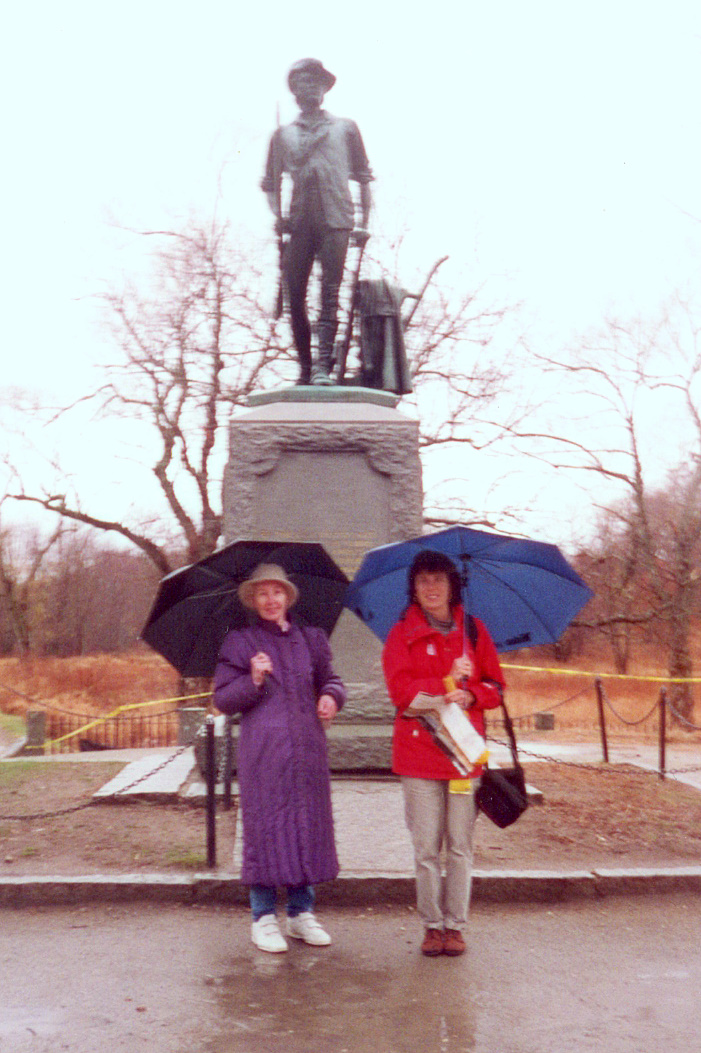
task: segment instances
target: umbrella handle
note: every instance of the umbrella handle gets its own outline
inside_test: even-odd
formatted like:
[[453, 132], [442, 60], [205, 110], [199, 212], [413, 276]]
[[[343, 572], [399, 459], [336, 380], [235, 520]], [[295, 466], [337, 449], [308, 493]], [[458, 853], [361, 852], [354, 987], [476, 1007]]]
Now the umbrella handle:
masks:
[[457, 681], [453, 676], [449, 675], [443, 678], [443, 682], [446, 694], [456, 690], [465, 690], [466, 688], [467, 677], [462, 677]]

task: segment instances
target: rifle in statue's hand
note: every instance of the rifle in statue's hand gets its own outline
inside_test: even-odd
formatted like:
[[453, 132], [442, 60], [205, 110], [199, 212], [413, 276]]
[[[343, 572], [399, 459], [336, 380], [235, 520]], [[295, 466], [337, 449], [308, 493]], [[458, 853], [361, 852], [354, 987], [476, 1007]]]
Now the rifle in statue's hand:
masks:
[[369, 236], [366, 231], [358, 231], [358, 257], [352, 279], [348, 314], [345, 332], [338, 354], [338, 363], [336, 383], [342, 385], [344, 377], [348, 354], [352, 338], [353, 324], [360, 274], [364, 252]]
[[285, 242], [284, 235], [281, 228], [277, 234], [279, 265], [279, 275], [276, 302], [273, 316], [276, 321], [282, 317], [284, 310], [284, 302], [285, 298], [284, 291], [285, 287], [284, 270]]
[[279, 275], [276, 301], [273, 315], [275, 322], [282, 317], [284, 311], [285, 289], [284, 261], [286, 244], [285, 239], [286, 223], [282, 215], [282, 167], [277, 144], [277, 135], [280, 129], [280, 115], [279, 104], [276, 108], [276, 136], [273, 140], [275, 152], [275, 164], [274, 189], [268, 193], [270, 207], [275, 215], [275, 231], [277, 238], [279, 265]]

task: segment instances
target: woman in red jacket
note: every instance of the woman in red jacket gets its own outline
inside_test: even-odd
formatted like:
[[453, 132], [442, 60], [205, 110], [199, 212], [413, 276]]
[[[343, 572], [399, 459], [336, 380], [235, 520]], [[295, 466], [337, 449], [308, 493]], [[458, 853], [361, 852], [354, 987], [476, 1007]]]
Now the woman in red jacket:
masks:
[[[393, 737], [393, 771], [402, 777], [406, 820], [414, 847], [418, 910], [426, 930], [421, 952], [429, 956], [463, 954], [465, 947], [462, 931], [466, 924], [470, 898], [473, 829], [476, 816], [475, 794], [482, 768], [476, 767], [466, 780], [420, 721], [402, 716], [419, 691], [442, 696], [461, 705], [478, 732], [485, 734], [483, 710], [500, 705], [504, 681], [495, 647], [483, 623], [472, 617], [464, 627], [459, 574], [449, 557], [428, 549], [416, 555], [409, 573], [409, 605], [402, 618], [392, 627], [383, 652], [383, 666], [389, 695], [397, 709]], [[444, 841], [446, 850], [446, 876], [442, 883], [440, 855]]]

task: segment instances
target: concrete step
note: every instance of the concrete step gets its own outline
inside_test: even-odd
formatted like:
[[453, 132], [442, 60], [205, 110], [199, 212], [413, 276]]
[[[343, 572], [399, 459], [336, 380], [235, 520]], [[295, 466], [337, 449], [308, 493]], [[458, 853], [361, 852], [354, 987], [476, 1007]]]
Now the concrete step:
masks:
[[[327, 744], [330, 770], [334, 774], [353, 772], [364, 772], [382, 775], [391, 773], [391, 749], [393, 724], [334, 722], [327, 731]], [[488, 744], [491, 761], [495, 766], [510, 766], [511, 756], [508, 748], [495, 744]], [[224, 726], [223, 718], [217, 718], [218, 722], [215, 729], [217, 749], [221, 749]], [[234, 774], [236, 770], [236, 749], [238, 737], [238, 724], [232, 727]], [[195, 747], [198, 758], [204, 760], [204, 740], [200, 739]]]
[[[392, 725], [376, 723], [369, 724], [353, 723], [344, 723], [339, 721], [332, 724], [327, 733], [329, 765], [332, 772], [367, 771], [383, 774], [391, 772], [391, 749]], [[215, 742], [218, 755], [223, 748], [224, 720], [221, 716], [215, 719]], [[204, 771], [204, 756], [205, 744], [203, 736], [198, 736], [195, 745], [195, 751], [200, 768]], [[236, 769], [236, 751], [239, 729], [235, 723], [232, 728], [234, 772]]]
[[183, 751], [173, 748], [131, 761], [110, 781], [93, 794], [94, 801], [113, 803], [116, 798], [126, 799], [173, 800], [190, 776], [195, 765], [194, 751], [191, 747]]
[[331, 772], [356, 771], [372, 771], [380, 773], [391, 773], [391, 753], [392, 725], [372, 724], [345, 724], [340, 722], [332, 724], [327, 733], [327, 748], [330, 768]]
[[[195, 768], [195, 755], [192, 747], [185, 750], [174, 748], [137, 758], [129, 763], [112, 779], [92, 795], [95, 801], [113, 803], [117, 800], [134, 800], [171, 801], [178, 798], [192, 804], [204, 804], [206, 797], [205, 781], [195, 779], [186, 787]], [[330, 729], [328, 740], [329, 761], [332, 774], [342, 778], [334, 780], [334, 785], [343, 785], [343, 775], [351, 772], [366, 773], [372, 781], [372, 775], [389, 775], [391, 771], [391, 729], [380, 726], [360, 726], [341, 725]], [[534, 787], [527, 786], [529, 801], [534, 804], [542, 802], [542, 793]], [[222, 782], [217, 785], [216, 794], [219, 799], [223, 794]], [[397, 780], [389, 780], [395, 787], [394, 793], [400, 788]], [[236, 794], [235, 781], [232, 793]]]

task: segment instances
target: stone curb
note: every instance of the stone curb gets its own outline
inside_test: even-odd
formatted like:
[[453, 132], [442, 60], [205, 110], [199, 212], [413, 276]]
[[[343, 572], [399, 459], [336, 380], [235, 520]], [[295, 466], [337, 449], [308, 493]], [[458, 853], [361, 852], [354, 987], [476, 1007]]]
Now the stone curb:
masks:
[[[0, 908], [51, 906], [76, 906], [93, 903], [147, 902], [156, 903], [248, 905], [248, 889], [229, 873], [173, 875], [155, 873], [74, 876], [0, 877]], [[621, 895], [656, 894], [674, 892], [701, 892], [701, 865], [655, 869], [617, 869], [601, 868], [590, 871], [553, 872], [543, 871], [474, 871], [473, 876], [472, 902], [515, 903], [555, 903], [569, 900]], [[319, 889], [319, 905], [348, 906], [391, 903], [413, 905], [415, 901], [414, 875], [348, 873]]]

